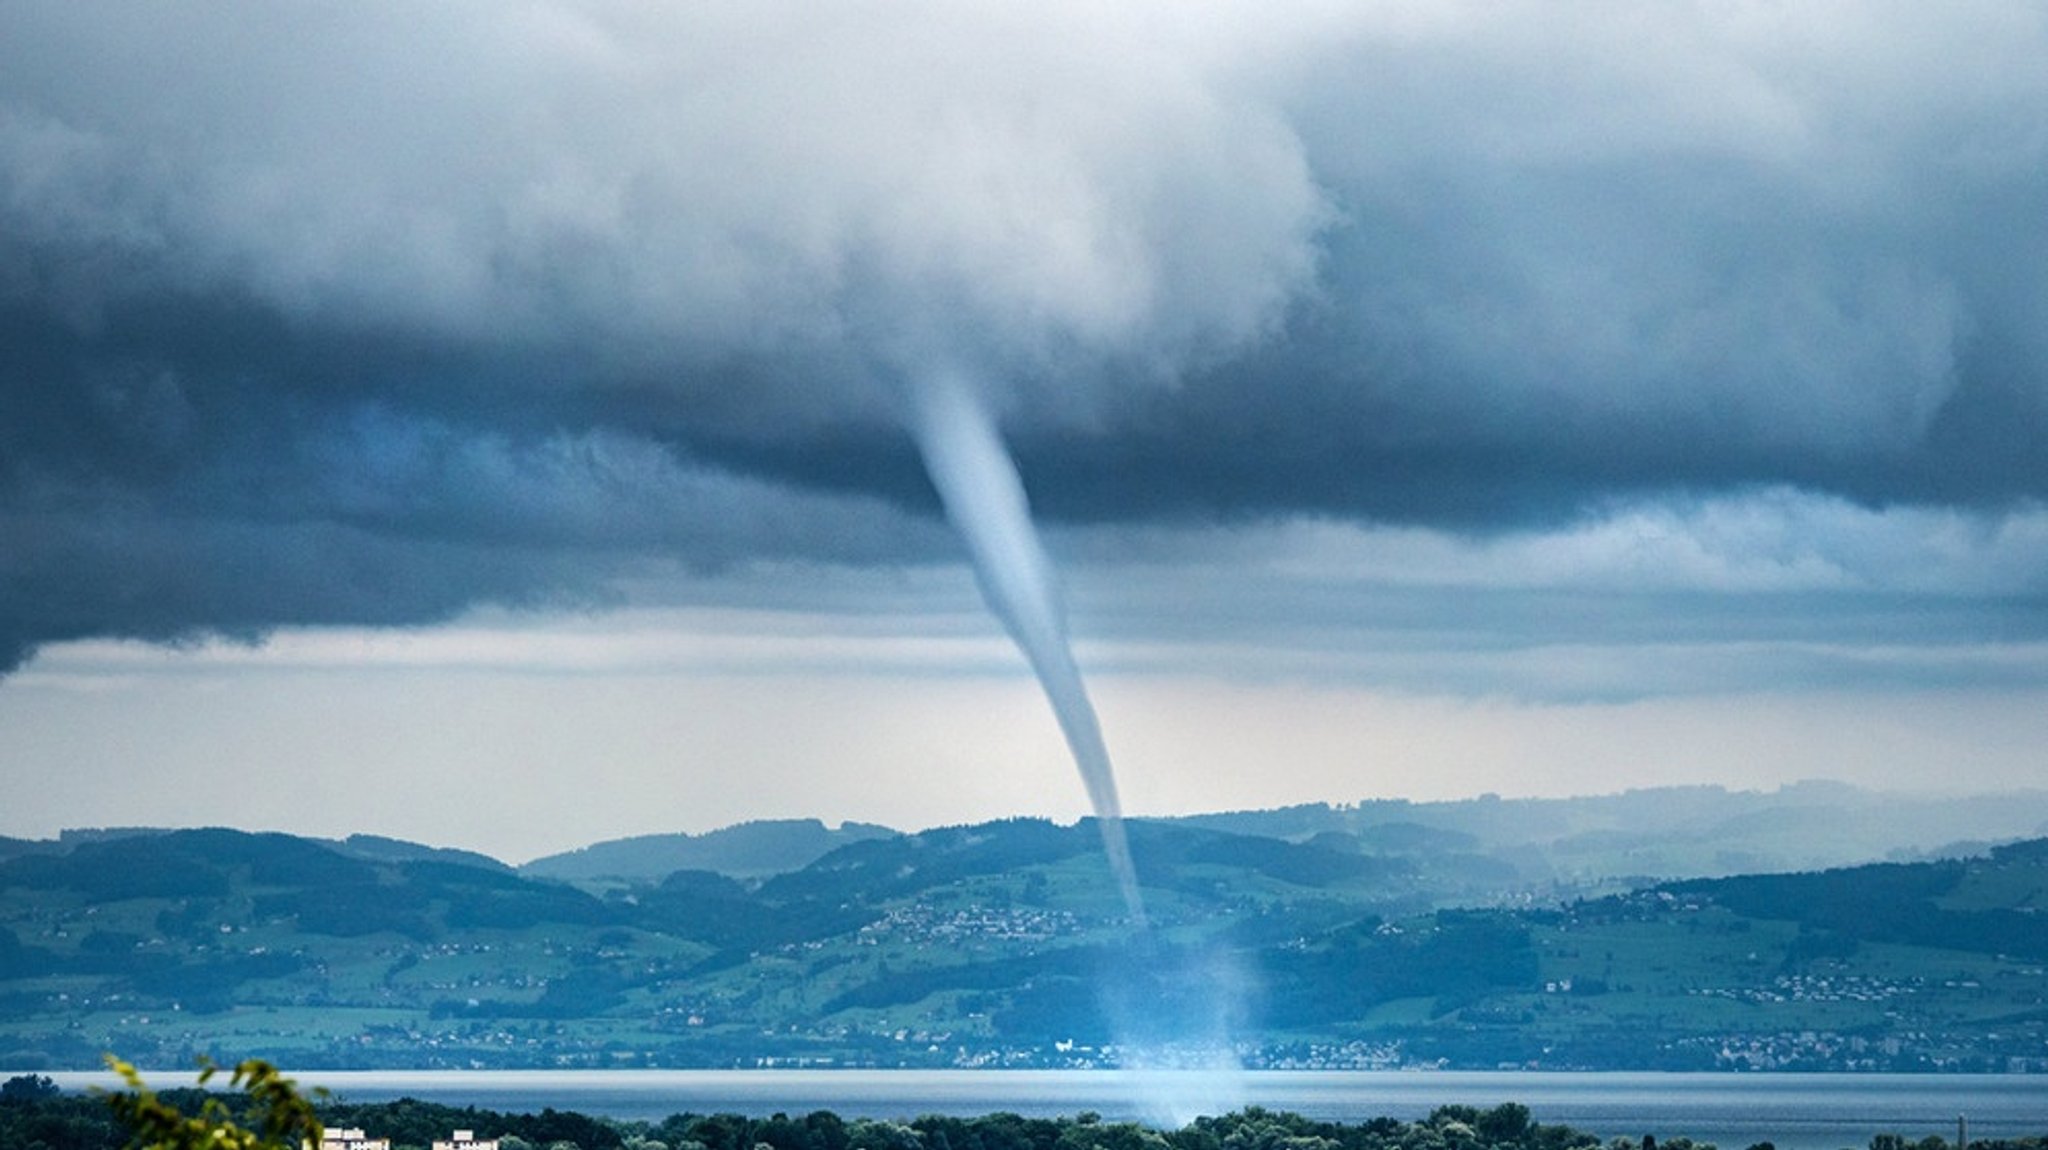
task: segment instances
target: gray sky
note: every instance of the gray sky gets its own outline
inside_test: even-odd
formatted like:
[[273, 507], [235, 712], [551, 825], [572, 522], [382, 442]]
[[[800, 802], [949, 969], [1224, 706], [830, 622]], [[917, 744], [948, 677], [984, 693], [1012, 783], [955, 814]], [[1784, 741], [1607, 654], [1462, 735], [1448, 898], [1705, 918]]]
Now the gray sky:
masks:
[[10, 5], [0, 43], [0, 668], [0, 834], [119, 822], [216, 822], [328, 833], [371, 830], [524, 857], [605, 837], [791, 814], [921, 825], [1021, 812], [1078, 815], [1083, 794], [1022, 663], [984, 610], [907, 431], [907, 383], [938, 369], [971, 379], [1000, 419], [1067, 587], [1073, 633], [1134, 813], [1398, 795], [1565, 793], [1680, 781], [1764, 787], [1801, 776], [1972, 790], [2040, 781], [2048, 684], [2048, 15], [2027, 6], [1431, 4], [1161, 7], [1049, 3], [629, 9], [561, 4], [262, 6]]

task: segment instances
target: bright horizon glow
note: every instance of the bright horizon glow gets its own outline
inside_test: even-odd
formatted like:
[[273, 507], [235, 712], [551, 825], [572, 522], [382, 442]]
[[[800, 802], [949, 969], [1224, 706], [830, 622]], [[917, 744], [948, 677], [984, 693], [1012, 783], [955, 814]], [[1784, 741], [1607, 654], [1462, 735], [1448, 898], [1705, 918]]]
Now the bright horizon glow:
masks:
[[[105, 641], [56, 647], [0, 689], [0, 741], [18, 778], [65, 777], [65, 786], [20, 789], [0, 819], [0, 834], [45, 838], [68, 826], [219, 825], [335, 837], [362, 832], [481, 851], [511, 863], [630, 835], [704, 831], [757, 818], [852, 820], [914, 830], [1025, 814], [1070, 822], [1089, 810], [1029, 673], [991, 622], [974, 613], [918, 635], [912, 621], [796, 613], [673, 610], [543, 619], [496, 618], [420, 631], [285, 630], [261, 648], [211, 642], [187, 651]], [[1305, 673], [1272, 677], [1162, 671], [1170, 645], [1127, 659], [1108, 642], [1080, 646], [1105, 714], [1132, 818], [1382, 798], [1564, 797], [1654, 786], [1708, 784], [1755, 791], [1820, 777], [1896, 792], [1978, 793], [2038, 786], [2038, 747], [2048, 744], [2048, 689], [1823, 690], [1568, 701], [1418, 692]], [[222, 764], [256, 764], [247, 785]]]

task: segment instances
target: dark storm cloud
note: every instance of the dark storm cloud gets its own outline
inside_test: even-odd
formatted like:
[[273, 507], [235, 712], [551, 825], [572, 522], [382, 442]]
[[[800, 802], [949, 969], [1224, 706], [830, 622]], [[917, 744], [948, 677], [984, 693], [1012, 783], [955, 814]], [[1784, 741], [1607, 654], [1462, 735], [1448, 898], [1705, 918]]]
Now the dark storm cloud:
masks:
[[628, 12], [575, 5], [369, 6], [314, 10], [37, 6], [10, 9], [0, 75], [0, 668], [51, 640], [99, 634], [170, 638], [310, 622], [415, 623], [479, 602], [584, 600], [644, 564], [720, 565], [768, 557], [879, 565], [942, 554], [935, 505], [901, 423], [900, 378], [935, 360], [981, 376], [1000, 410], [1041, 514], [1096, 523], [1243, 521], [1298, 515], [1488, 530], [1557, 524], [1636, 500], [1787, 488], [1874, 505], [1952, 506], [1994, 518], [2048, 496], [2048, 73], [2048, 18], [2019, 8], [1418, 6], [1300, 14], [897, 5]]

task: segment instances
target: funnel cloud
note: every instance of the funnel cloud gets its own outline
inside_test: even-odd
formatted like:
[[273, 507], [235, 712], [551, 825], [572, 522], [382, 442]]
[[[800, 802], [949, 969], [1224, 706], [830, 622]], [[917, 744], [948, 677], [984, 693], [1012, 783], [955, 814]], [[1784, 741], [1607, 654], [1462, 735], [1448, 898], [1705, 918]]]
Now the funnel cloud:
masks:
[[1032, 524], [1024, 487], [989, 415], [963, 375], [942, 371], [925, 375], [915, 392], [915, 435], [947, 515], [969, 548], [982, 595], [1028, 660], [1057, 719], [1061, 732], [1084, 782], [1112, 871], [1132, 920], [1142, 926], [1147, 919], [1125, 830], [1115, 776], [1098, 718], [1072, 653], [1055, 573]]

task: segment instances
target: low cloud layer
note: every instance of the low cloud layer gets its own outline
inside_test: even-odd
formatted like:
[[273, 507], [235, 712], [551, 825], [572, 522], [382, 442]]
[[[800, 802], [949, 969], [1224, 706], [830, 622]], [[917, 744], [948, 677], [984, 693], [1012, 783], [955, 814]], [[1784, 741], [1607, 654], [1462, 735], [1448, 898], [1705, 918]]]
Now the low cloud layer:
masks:
[[1189, 529], [1227, 555], [1232, 532], [1307, 520], [1599, 549], [1646, 522], [1682, 533], [1739, 576], [1810, 531], [1816, 555], [1887, 555], [1946, 572], [1932, 593], [1984, 598], [2038, 620], [2048, 567], [2037, 518], [2048, 475], [2048, 16], [2014, 7], [1668, 5], [1639, 11], [1508, 4], [1173, 11], [1082, 5], [678, 8], [363, 4], [323, 11], [47, 5], [13, 13], [0, 55], [0, 669], [65, 638], [254, 635], [284, 624], [418, 624], [482, 603], [603, 602], [651, 570], [791, 561], [881, 567], [957, 557], [904, 427], [902, 379], [937, 363], [976, 377], [1002, 418], [1041, 517], [1121, 533]]

